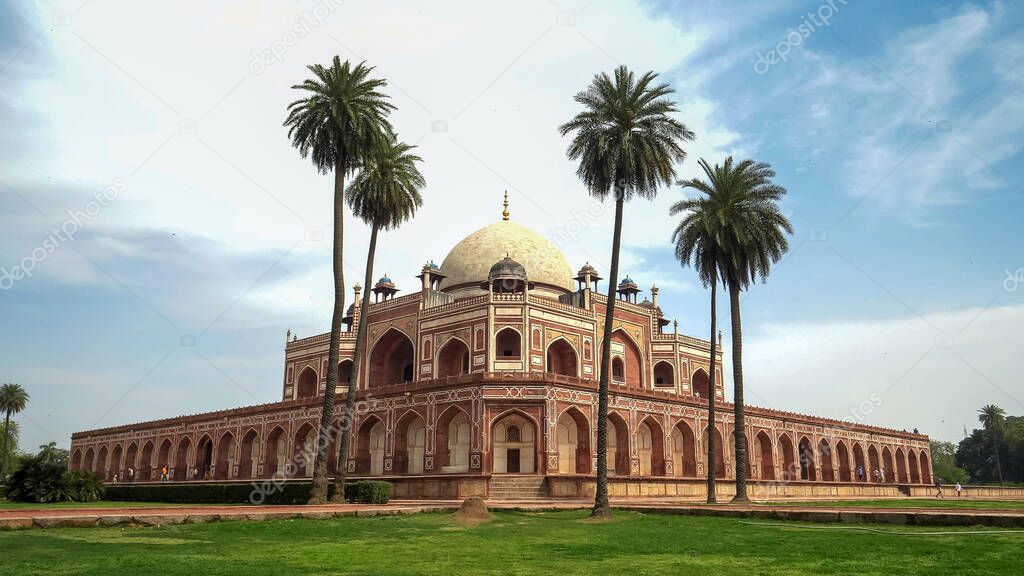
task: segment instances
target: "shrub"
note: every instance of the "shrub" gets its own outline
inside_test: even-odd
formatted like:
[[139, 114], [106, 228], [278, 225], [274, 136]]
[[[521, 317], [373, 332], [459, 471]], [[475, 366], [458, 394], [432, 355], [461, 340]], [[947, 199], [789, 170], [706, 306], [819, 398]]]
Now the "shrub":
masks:
[[345, 499], [350, 502], [356, 503], [379, 504], [385, 504], [389, 502], [392, 487], [391, 483], [383, 481], [365, 481], [357, 481], [345, 484]]
[[7, 499], [16, 501], [45, 503], [50, 502], [73, 501], [95, 501], [103, 496], [103, 485], [92, 473], [85, 471], [68, 471], [63, 466], [41, 457], [32, 457], [25, 460], [12, 475], [8, 486]]

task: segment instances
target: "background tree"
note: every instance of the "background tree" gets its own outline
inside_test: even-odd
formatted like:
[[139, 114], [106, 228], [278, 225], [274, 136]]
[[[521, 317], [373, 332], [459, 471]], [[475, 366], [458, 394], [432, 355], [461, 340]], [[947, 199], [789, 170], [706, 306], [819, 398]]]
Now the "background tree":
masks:
[[656, 197], [658, 186], [671, 184], [676, 179], [675, 164], [686, 158], [682, 143], [693, 139], [693, 133], [669, 114], [677, 112], [675, 104], [665, 97], [674, 91], [666, 84], [656, 84], [657, 75], [650, 71], [637, 78], [626, 66], [619, 66], [611, 77], [604, 73], [596, 75], [588, 88], [578, 93], [574, 99], [585, 108], [559, 129], [562, 136], [574, 134], [567, 151], [568, 159], [580, 161], [577, 173], [591, 196], [603, 201], [614, 193], [615, 215], [599, 374], [599, 402], [597, 432], [597, 487], [592, 517], [609, 517], [607, 474], [607, 420], [610, 350], [618, 273], [624, 202], [635, 196], [648, 199]]
[[1001, 408], [993, 404], [989, 404], [982, 407], [979, 411], [978, 419], [991, 438], [993, 451], [998, 478], [1000, 483], [1004, 482], [1000, 457], [1000, 445], [1005, 424], [1005, 411]]
[[[425, 186], [425, 180], [416, 165], [423, 160], [410, 152], [414, 147], [397, 141], [397, 137], [392, 134], [387, 141], [383, 142], [377, 152], [366, 159], [364, 167], [348, 187], [347, 199], [355, 215], [371, 227], [371, 233], [366, 263], [362, 301], [358, 312], [359, 316], [356, 345], [346, 401], [346, 416], [353, 413], [355, 398], [362, 370], [361, 361], [366, 347], [369, 298], [378, 236], [378, 231], [395, 229], [414, 216], [415, 212], [422, 204], [420, 189]], [[339, 465], [335, 480], [335, 495], [343, 495], [348, 466]], [[351, 434], [345, 433], [342, 437], [340, 453], [342, 458], [347, 458]]]
[[[345, 291], [343, 262], [344, 234], [344, 178], [358, 167], [391, 129], [386, 117], [394, 107], [387, 100], [388, 96], [379, 91], [387, 84], [384, 80], [369, 78], [373, 68], [361, 63], [355, 66], [334, 56], [331, 66], [312, 65], [307, 67], [314, 77], [291, 88], [308, 93], [305, 97], [290, 104], [284, 125], [288, 128], [288, 136], [303, 158], [310, 157], [317, 170], [323, 174], [334, 173], [333, 250], [334, 304], [331, 324], [328, 357], [328, 368], [309, 503], [322, 503], [327, 497], [327, 458], [333, 456], [326, 453], [332, 433], [338, 370], [341, 324], [344, 314]], [[346, 413], [340, 434], [347, 436], [352, 414]]]
[[933, 474], [935, 478], [946, 484], [951, 484], [966, 481], [968, 475], [967, 471], [961, 468], [956, 465], [956, 451], [957, 447], [953, 443], [934, 440], [930, 440], [930, 449]]
[[[715, 445], [716, 402], [717, 318], [717, 285], [720, 274], [721, 241], [724, 227], [717, 204], [717, 192], [713, 185], [698, 179], [690, 179], [678, 183], [685, 188], [693, 188], [704, 196], [678, 201], [670, 207], [670, 216], [684, 215], [673, 233], [672, 240], [675, 245], [675, 256], [682, 265], [693, 267], [704, 287], [710, 287], [710, 311], [711, 317], [710, 340], [708, 412], [707, 457], [707, 503], [716, 503], [716, 475], [717, 467]], [[701, 166], [706, 168], [706, 163], [701, 159]]]
[[10, 437], [11, 416], [21, 412], [26, 408], [30, 396], [27, 392], [21, 385], [13, 383], [5, 383], [0, 388], [0, 410], [4, 415], [3, 447], [0, 453], [0, 483], [6, 479], [8, 459], [8, 446], [7, 442]]

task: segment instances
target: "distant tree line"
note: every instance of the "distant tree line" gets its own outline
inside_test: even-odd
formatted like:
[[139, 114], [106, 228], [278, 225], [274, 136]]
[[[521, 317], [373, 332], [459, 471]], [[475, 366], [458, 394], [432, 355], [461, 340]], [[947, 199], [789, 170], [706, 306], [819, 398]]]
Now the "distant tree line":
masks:
[[988, 405], [979, 410], [980, 427], [975, 429], [956, 445], [949, 442], [932, 441], [932, 452], [934, 475], [945, 482], [967, 482], [978, 484], [1024, 483], [1024, 416], [1006, 416], [1004, 410], [994, 405]]

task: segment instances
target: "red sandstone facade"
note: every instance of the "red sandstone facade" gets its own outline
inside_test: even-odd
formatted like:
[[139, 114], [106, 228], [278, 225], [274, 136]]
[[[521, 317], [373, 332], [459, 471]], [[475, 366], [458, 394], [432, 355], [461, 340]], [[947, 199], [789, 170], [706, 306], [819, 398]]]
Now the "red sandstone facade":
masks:
[[[392, 280], [383, 277], [374, 288], [376, 302], [368, 307], [368, 336], [350, 453], [339, 459], [354, 477], [380, 477], [396, 482], [395, 495], [436, 497], [549, 495], [592, 496], [595, 471], [598, 354], [606, 297], [597, 293], [597, 273], [588, 265], [576, 276], [577, 288], [558, 278], [564, 257], [534, 253], [558, 249], [528, 230], [501, 221], [464, 240], [476, 258], [496, 263], [485, 278], [457, 245], [441, 267], [424, 265], [419, 292], [396, 298]], [[71, 466], [93, 470], [108, 480], [134, 467], [137, 481], [159, 481], [161, 467], [168, 466], [170, 480], [240, 480], [310, 476], [327, 370], [328, 333], [286, 342], [281, 402], [75, 433], [72, 438]], [[636, 302], [637, 287], [627, 278], [619, 287], [613, 338], [608, 463], [614, 495], [697, 496], [703, 494], [706, 456], [709, 341], [668, 331], [652, 287], [653, 301]], [[892, 494], [932, 482], [928, 436], [748, 406], [745, 431], [749, 449], [748, 475], [754, 496]], [[715, 427], [718, 477], [733, 478], [733, 421], [719, 368], [714, 391], [720, 411]], [[341, 340], [341, 379], [345, 382], [351, 370], [356, 332], [346, 331]], [[352, 328], [363, 311], [353, 306], [345, 323]], [[338, 413], [344, 402], [344, 386], [339, 387]], [[508, 253], [525, 264], [493, 256]], [[546, 272], [535, 280], [530, 265]], [[331, 457], [330, 472], [339, 464]]]

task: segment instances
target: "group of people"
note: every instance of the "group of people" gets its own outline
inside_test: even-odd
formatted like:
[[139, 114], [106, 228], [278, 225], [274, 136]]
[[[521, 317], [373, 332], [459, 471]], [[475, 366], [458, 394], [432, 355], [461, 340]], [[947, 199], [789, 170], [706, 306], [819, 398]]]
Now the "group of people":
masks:
[[[879, 483], [886, 482], [887, 477], [884, 467], [880, 467], [873, 470], [871, 474], [872, 481]], [[863, 466], [858, 466], [856, 472], [858, 482], [863, 482], [865, 479], [865, 470]]]
[[[944, 498], [944, 496], [941, 483], [939, 479], [935, 479], [935, 486], [937, 491], [935, 497], [938, 498]], [[956, 483], [954, 488], [957, 498], [961, 497], [963, 493], [963, 487], [959, 481]]]
[[[130, 483], [135, 481], [135, 471], [133, 466], [129, 465], [125, 471], [125, 480]], [[119, 472], [115, 472], [112, 478], [112, 483], [117, 484], [121, 480]]]

